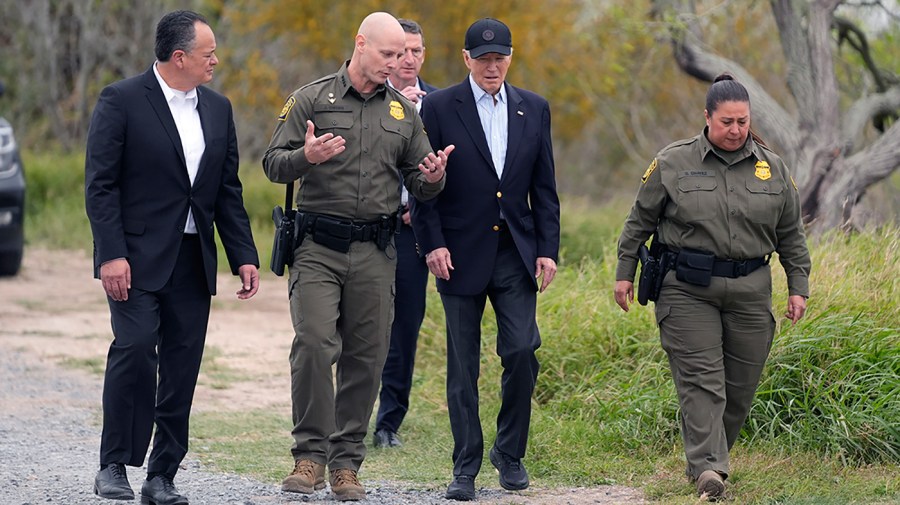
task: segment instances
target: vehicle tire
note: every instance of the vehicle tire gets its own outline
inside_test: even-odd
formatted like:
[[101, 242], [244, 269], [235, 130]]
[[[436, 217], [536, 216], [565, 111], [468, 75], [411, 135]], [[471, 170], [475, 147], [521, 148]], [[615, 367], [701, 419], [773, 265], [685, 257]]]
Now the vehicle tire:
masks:
[[17, 251], [9, 251], [0, 253], [0, 276], [13, 276], [17, 274], [20, 268], [23, 254], [21, 249]]

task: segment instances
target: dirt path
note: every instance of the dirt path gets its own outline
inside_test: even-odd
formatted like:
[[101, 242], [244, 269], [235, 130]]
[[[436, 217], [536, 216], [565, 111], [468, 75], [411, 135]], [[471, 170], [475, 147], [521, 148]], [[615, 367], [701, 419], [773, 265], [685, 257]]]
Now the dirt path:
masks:
[[[9, 495], [17, 486], [0, 491], [0, 502], [14, 504], [49, 501], [87, 503], [94, 503], [89, 493], [98, 451], [101, 379], [83, 370], [87, 366], [103, 367], [111, 335], [107, 304], [98, 281], [91, 278], [90, 259], [84, 253], [28, 249], [21, 273], [15, 278], [0, 278], [0, 380], [0, 438], [2, 442], [0, 478], [7, 483], [9, 478], [22, 484], [22, 496]], [[241, 303], [232, 295], [237, 288], [236, 278], [220, 274], [219, 295], [214, 298], [206, 348], [216, 356], [215, 361], [234, 371], [237, 379], [230, 379], [227, 388], [216, 387], [215, 375], [201, 375], [194, 403], [194, 411], [271, 409], [290, 416], [288, 354], [292, 335], [283, 279], [264, 275], [258, 296]], [[479, 494], [480, 503], [564, 504], [645, 503], [639, 491], [619, 486], [603, 486], [594, 488], [536, 490], [510, 495], [498, 490]], [[16, 444], [28, 445], [30, 437], [46, 432], [73, 435], [65, 440], [65, 463], [71, 474], [59, 476], [57, 454], [47, 458], [16, 455]], [[246, 493], [243, 498], [214, 500], [208, 503], [288, 503], [292, 497], [282, 495], [276, 486], [231, 477], [227, 481], [242, 480], [246, 485], [234, 492]], [[443, 503], [439, 493], [405, 492], [400, 484], [387, 482], [377, 491], [389, 499], [381, 503]], [[57, 450], [59, 440], [40, 440], [40, 444], [52, 444], [48, 451]], [[185, 472], [187, 482], [201, 470]], [[139, 488], [139, 472], [132, 479], [132, 486]], [[41, 489], [55, 488], [54, 494], [41, 495]], [[78, 364], [77, 370], [62, 366], [67, 362]]]

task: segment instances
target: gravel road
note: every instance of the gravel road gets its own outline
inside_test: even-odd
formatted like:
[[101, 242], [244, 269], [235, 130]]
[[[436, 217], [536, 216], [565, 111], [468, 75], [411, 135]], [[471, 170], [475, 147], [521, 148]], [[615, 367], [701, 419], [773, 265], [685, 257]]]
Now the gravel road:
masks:
[[[66, 360], [104, 360], [108, 339], [108, 307], [90, 277], [89, 261], [83, 254], [63, 251], [30, 250], [19, 276], [0, 279], [0, 505], [64, 504], [69, 505], [113, 505], [139, 502], [139, 492], [146, 470], [128, 467], [129, 479], [138, 496], [134, 502], [99, 499], [93, 493], [93, 479], [97, 470], [100, 434], [102, 378], [80, 367], [70, 368], [60, 364]], [[192, 505], [266, 505], [305, 502], [335, 502], [328, 489], [306, 496], [280, 492], [280, 485], [222, 473], [204, 467], [189, 453], [174, 481], [182, 493], [188, 496]], [[283, 363], [287, 350], [259, 343], [273, 332], [265, 326], [269, 320], [284, 321], [270, 314], [282, 314], [281, 283], [273, 281], [264, 286], [272, 301], [260, 296], [254, 305], [217, 302], [208, 340], [233, 355], [267, 359], [263, 352], [243, 353], [230, 342], [248, 343], [255, 349], [275, 348], [272, 359], [253, 366], [250, 370], [273, 368], [272, 363]], [[499, 487], [493, 468], [487, 468], [477, 480], [479, 504], [554, 505], [619, 504], [647, 503], [638, 489], [621, 486], [599, 486], [587, 488], [533, 488], [520, 492], [506, 492]], [[366, 480], [363, 472], [363, 481], [368, 493], [364, 503], [380, 505], [433, 504], [456, 504], [443, 498], [444, 489], [412, 489], [404, 482]], [[272, 389], [266, 375], [260, 381], [222, 391], [204, 391], [203, 398], [219, 393], [230, 394], [227, 402], [209, 402], [202, 407], [214, 410], [217, 405], [238, 403], [235, 398], [259, 397], [259, 392]], [[239, 327], [241, 339], [228, 339], [226, 329]], [[255, 332], [239, 325], [246, 320], [256, 328]], [[287, 392], [277, 391], [274, 398], [287, 398]]]

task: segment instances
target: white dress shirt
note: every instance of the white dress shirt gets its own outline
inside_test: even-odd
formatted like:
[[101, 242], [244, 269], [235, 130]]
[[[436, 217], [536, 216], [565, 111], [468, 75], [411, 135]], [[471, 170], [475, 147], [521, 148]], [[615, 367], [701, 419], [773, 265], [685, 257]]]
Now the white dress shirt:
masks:
[[[198, 100], [196, 87], [186, 92], [170, 88], [162, 78], [154, 64], [153, 69], [170, 110], [177, 128], [184, 152], [188, 175], [192, 186], [198, 172], [200, 161], [205, 150], [205, 142], [199, 114], [197, 108]], [[185, 225], [185, 233], [196, 234], [197, 230], [193, 217], [191, 208], [189, 209]]]

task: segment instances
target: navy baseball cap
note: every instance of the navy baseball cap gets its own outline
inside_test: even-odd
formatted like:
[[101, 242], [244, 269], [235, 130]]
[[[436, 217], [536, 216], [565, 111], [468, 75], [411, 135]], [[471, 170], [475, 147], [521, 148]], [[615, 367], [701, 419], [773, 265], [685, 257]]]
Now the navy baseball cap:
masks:
[[502, 22], [493, 18], [484, 18], [475, 22], [468, 28], [465, 38], [465, 49], [469, 51], [470, 57], [477, 58], [487, 53], [498, 53], [504, 55], [510, 55], [512, 51], [511, 33], [508, 27]]

